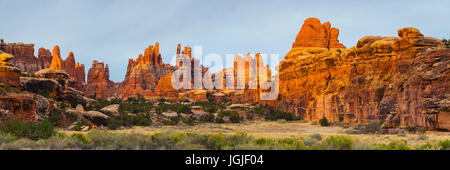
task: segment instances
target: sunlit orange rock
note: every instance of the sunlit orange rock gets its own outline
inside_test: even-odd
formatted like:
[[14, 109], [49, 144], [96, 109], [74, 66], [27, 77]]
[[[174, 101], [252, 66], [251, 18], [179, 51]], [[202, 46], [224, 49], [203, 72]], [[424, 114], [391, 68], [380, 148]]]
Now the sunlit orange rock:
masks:
[[130, 97], [136, 97], [139, 95], [147, 97], [150, 97], [154, 91], [157, 85], [159, 80], [164, 76], [173, 71], [175, 68], [169, 65], [162, 64], [162, 58], [159, 52], [159, 44], [157, 41], [154, 46], [152, 45], [145, 49], [144, 55], [140, 54], [136, 60], [130, 59], [128, 63], [127, 70], [124, 81], [120, 85], [118, 91], [118, 96], [123, 99], [126, 99]]
[[4, 52], [0, 50], [0, 86], [4, 86], [6, 85], [14, 87], [19, 87], [20, 85], [20, 77], [21, 71], [13, 65], [13, 62], [14, 56], [10, 54]]
[[311, 47], [334, 48], [344, 48], [346, 47], [339, 42], [338, 37], [339, 33], [339, 29], [335, 28], [331, 28], [331, 24], [328, 22], [321, 24], [320, 20], [312, 17], [305, 20], [303, 25], [294, 43], [293, 44], [293, 48], [298, 47]]
[[413, 126], [422, 126], [432, 128], [438, 128], [439, 121], [438, 117], [439, 111], [447, 107], [448, 89], [444, 87], [448, 83], [449, 75], [443, 66], [448, 65], [449, 50], [436, 48], [441, 41], [430, 37], [424, 37], [417, 29], [409, 28], [399, 29], [399, 37], [389, 37], [367, 36], [360, 39], [355, 47], [347, 49], [335, 49], [303, 47], [293, 47], [285, 57], [285, 60], [280, 63], [279, 71], [280, 85], [280, 98], [271, 104], [280, 109], [294, 113], [302, 119], [316, 121], [324, 117], [331, 121], [342, 121], [348, 123], [365, 123], [373, 121], [391, 122], [386, 127]]
[[178, 97], [178, 90], [174, 89], [171, 82], [173, 73], [168, 73], [168, 74], [161, 78], [158, 83], [155, 89], [154, 88], [154, 93], [150, 96], [155, 97], [161, 97], [171, 99], [177, 99]]
[[55, 45], [52, 51], [53, 56], [52, 59], [50, 66], [50, 69], [58, 70], [62, 70], [63, 66], [63, 62], [60, 54], [60, 50], [59, 46]]
[[106, 67], [103, 62], [99, 62], [95, 60], [94, 60], [92, 64], [92, 67], [89, 69], [87, 79], [86, 94], [91, 97], [97, 99], [107, 99], [107, 98], [112, 96], [115, 92], [114, 82], [112, 82], [109, 78], [109, 68], [107, 64], [106, 63]]

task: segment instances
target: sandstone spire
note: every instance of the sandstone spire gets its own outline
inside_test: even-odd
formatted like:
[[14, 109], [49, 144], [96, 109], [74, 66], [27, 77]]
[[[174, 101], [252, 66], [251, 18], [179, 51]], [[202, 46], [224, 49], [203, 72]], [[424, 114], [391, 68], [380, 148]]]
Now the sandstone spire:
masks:
[[60, 55], [60, 51], [59, 46], [55, 45], [57, 46], [54, 46], [52, 53], [53, 53], [53, 57], [50, 65], [50, 69], [61, 70], [62, 70], [63, 64], [63, 62]]

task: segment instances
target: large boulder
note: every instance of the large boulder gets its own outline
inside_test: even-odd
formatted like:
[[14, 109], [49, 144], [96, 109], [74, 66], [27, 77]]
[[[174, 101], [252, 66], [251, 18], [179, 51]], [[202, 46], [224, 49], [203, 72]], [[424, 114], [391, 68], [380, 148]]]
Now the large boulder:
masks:
[[64, 90], [62, 86], [61, 86], [59, 82], [53, 79], [43, 78], [22, 78], [21, 86], [24, 91], [27, 91], [40, 94], [45, 96], [46, 97], [50, 97], [59, 98], [64, 94]]
[[106, 121], [110, 117], [100, 112], [96, 111], [86, 111], [81, 113], [82, 115], [83, 116], [92, 123], [98, 126], [101, 125], [106, 125]]
[[109, 105], [101, 109], [100, 112], [101, 112], [106, 115], [113, 117], [120, 117], [120, 115], [121, 115], [119, 111], [120, 105], [118, 104], [112, 104], [114, 105]]

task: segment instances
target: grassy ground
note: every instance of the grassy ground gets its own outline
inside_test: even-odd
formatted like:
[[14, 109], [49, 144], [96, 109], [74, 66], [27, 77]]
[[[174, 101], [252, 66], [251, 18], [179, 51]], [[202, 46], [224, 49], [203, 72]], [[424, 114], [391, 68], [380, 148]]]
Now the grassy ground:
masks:
[[[108, 130], [108, 132], [122, 134], [136, 134], [153, 135], [157, 133], [163, 133], [169, 131], [177, 133], [192, 133], [210, 135], [221, 134], [228, 135], [232, 135], [238, 132], [243, 132], [254, 138], [261, 138], [278, 140], [285, 139], [303, 139], [303, 143], [308, 143], [311, 136], [319, 136], [324, 139], [333, 136], [341, 136], [343, 135], [351, 137], [355, 143], [353, 149], [375, 149], [374, 147], [378, 144], [387, 144], [398, 141], [403, 141], [414, 148], [418, 148], [428, 143], [435, 144], [443, 140], [450, 140], [450, 135], [433, 134], [429, 135], [411, 134], [392, 135], [372, 134], [345, 134], [348, 129], [337, 126], [327, 127], [323, 127], [300, 121], [294, 121], [290, 122], [282, 121], [249, 121], [244, 123], [230, 124], [204, 123], [193, 126], [180, 125], [172, 126], [168, 126], [166, 125], [157, 127], [153, 126], [147, 127], [136, 127], [118, 130]], [[59, 131], [70, 136], [73, 133], [79, 133], [81, 132], [67, 131]], [[311, 141], [314, 143], [321, 141], [317, 141]]]

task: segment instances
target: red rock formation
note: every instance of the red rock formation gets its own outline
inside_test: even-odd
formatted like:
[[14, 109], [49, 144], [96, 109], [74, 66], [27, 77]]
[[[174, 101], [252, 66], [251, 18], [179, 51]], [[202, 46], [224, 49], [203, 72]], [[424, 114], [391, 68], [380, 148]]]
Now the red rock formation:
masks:
[[159, 54], [159, 43], [157, 42], [154, 47], [151, 45], [147, 48], [145, 50], [143, 55], [140, 54], [136, 60], [130, 59], [128, 64], [127, 71], [124, 81], [120, 85], [118, 91], [118, 96], [124, 99], [131, 97], [135, 97], [139, 95], [149, 97], [153, 92], [160, 78], [173, 71], [175, 69], [169, 65], [164, 65], [162, 62], [161, 54]]
[[10, 54], [4, 52], [0, 50], [0, 86], [9, 85], [7, 86], [19, 87], [20, 85], [20, 77], [21, 71], [17, 68], [14, 66], [12, 62], [14, 58], [15, 57]]
[[70, 86], [82, 91], [83, 91], [86, 83], [85, 82], [85, 70], [84, 65], [79, 66], [79, 63], [75, 64], [75, 59], [74, 54], [73, 52], [69, 52], [68, 57], [63, 61], [61, 57], [60, 52], [59, 46], [55, 46], [53, 50], [53, 54], [52, 61], [50, 65], [50, 69], [60, 70], [64, 70], [70, 77], [70, 82], [71, 80]]
[[31, 121], [36, 121], [39, 119], [39, 115], [37, 113], [36, 115], [35, 96], [34, 94], [26, 93], [7, 93], [5, 94], [0, 96], [0, 121], [7, 120], [5, 119], [12, 118], [24, 120]]
[[50, 50], [46, 49], [42, 47], [40, 49], [39, 47], [38, 54], [38, 58], [39, 62], [38, 64], [40, 65], [40, 69], [49, 68], [51, 63], [52, 57], [52, 52], [51, 54]]
[[72, 77], [74, 77], [76, 75], [75, 66], [76, 66], [75, 64], [75, 60], [73, 52], [69, 52], [69, 54], [67, 58], [63, 61], [63, 65], [62, 70], [64, 70]]
[[[294, 46], [280, 64], [279, 76], [280, 80], [280, 99], [273, 104], [286, 111], [296, 113], [301, 119], [316, 121], [324, 117], [331, 121], [337, 121], [342, 120], [348, 123], [366, 123], [372, 121], [381, 120], [387, 122], [386, 127], [411, 126], [427, 126], [431, 128], [437, 128], [438, 121], [435, 115], [449, 107], [445, 99], [450, 96], [446, 87], [449, 77], [441, 66], [446, 65], [449, 54], [449, 50], [431, 50], [435, 53], [423, 53], [428, 48], [437, 46], [441, 41], [430, 37], [424, 37], [417, 29], [408, 28], [399, 30], [399, 37], [378, 37], [370, 36], [364, 37], [358, 41], [357, 46], [346, 50], [342, 49], [306, 48]], [[427, 75], [432, 77], [426, 79]]]
[[297, 36], [296, 40], [293, 44], [293, 48], [296, 47], [311, 47], [334, 48], [344, 48], [346, 47], [339, 42], [338, 37], [339, 33], [339, 29], [335, 28], [331, 28], [330, 22], [328, 22], [321, 24], [319, 19], [311, 17], [305, 20], [303, 25], [298, 35]]
[[159, 80], [159, 82], [154, 91], [156, 91], [150, 96], [155, 97], [162, 97], [170, 99], [177, 99], [178, 97], [178, 92], [177, 90], [173, 88], [171, 81], [173, 73], [169, 73], [163, 77]]
[[114, 84], [115, 83], [110, 80], [109, 79], [109, 68], [107, 64], [106, 63], [106, 67], [103, 62], [99, 62], [95, 60], [94, 60], [91, 67], [88, 72], [87, 80], [86, 93], [87, 95], [96, 99], [106, 99], [109, 97], [113, 96], [115, 92]]

